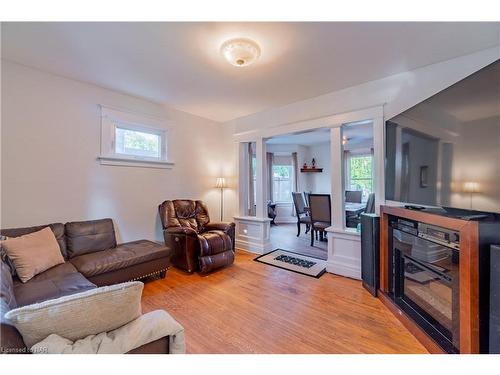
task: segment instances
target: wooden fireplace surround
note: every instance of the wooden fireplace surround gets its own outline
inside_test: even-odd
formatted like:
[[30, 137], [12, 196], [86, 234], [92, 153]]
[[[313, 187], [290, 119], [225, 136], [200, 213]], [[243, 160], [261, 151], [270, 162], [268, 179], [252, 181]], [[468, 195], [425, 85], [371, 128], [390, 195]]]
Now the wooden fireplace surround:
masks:
[[479, 226], [477, 221], [469, 221], [432, 214], [420, 211], [406, 209], [401, 207], [381, 206], [380, 237], [380, 289], [379, 298], [431, 353], [444, 353], [440, 346], [429, 336], [389, 298], [389, 272], [388, 268], [389, 232], [389, 215], [413, 220], [454, 230], [460, 233], [459, 291], [460, 321], [460, 353], [479, 353]]

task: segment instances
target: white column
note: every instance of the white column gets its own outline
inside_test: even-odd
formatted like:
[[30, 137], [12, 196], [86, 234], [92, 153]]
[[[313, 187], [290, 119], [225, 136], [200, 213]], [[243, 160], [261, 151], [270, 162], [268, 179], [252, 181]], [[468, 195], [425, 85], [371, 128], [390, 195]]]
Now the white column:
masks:
[[238, 216], [244, 216], [248, 215], [247, 207], [248, 185], [247, 181], [248, 179], [248, 143], [244, 142], [236, 142], [235, 145], [236, 151], [236, 155], [238, 155], [237, 173], [238, 177]]
[[373, 142], [374, 146], [373, 165], [373, 180], [375, 196], [375, 201], [376, 213], [380, 214], [380, 205], [385, 203], [385, 182], [384, 178], [385, 168], [385, 146], [384, 148], [385, 131], [384, 122], [382, 117], [373, 118], [373, 135], [374, 133]]
[[266, 163], [267, 163], [266, 156], [266, 146], [265, 142], [263, 138], [258, 138], [256, 141], [256, 218], [267, 218], [267, 208], [265, 196], [267, 182]]
[[[271, 250], [272, 246], [270, 242], [270, 220], [267, 216], [267, 206], [265, 198], [265, 192], [267, 182], [266, 163], [266, 146], [263, 138], [259, 138], [256, 141], [256, 217], [249, 217], [246, 206], [247, 200], [248, 189], [247, 185], [248, 173], [248, 143], [240, 143], [239, 150], [240, 159], [239, 166], [240, 198], [240, 215], [234, 218], [236, 225], [236, 248], [260, 254], [266, 253]], [[245, 185], [245, 189], [241, 188]]]
[[344, 221], [345, 216], [344, 211], [344, 197], [343, 168], [342, 131], [340, 123], [338, 126], [331, 128], [330, 136], [331, 158], [331, 187], [332, 227], [337, 230], [343, 230], [345, 225]]
[[345, 218], [344, 203], [345, 199], [344, 172], [344, 164], [342, 140], [342, 126], [340, 124], [331, 129], [330, 142], [331, 140], [331, 172], [332, 194], [332, 227], [327, 228], [328, 244], [328, 253], [326, 270], [331, 273], [358, 279], [360, 279], [361, 272], [360, 267], [360, 237], [358, 233], [349, 232], [345, 230]]

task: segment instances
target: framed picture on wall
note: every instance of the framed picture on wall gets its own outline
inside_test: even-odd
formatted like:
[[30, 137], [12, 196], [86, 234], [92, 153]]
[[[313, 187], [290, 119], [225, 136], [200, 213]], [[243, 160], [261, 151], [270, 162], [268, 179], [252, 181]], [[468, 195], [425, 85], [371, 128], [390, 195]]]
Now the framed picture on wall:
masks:
[[421, 188], [425, 188], [428, 187], [428, 166], [425, 165], [420, 167], [420, 186]]

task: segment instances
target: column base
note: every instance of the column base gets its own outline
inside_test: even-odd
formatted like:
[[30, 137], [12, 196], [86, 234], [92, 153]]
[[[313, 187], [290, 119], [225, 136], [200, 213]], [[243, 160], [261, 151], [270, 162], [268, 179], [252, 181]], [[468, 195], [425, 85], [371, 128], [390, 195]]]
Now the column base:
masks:
[[267, 218], [259, 218], [251, 216], [239, 216], [234, 218], [236, 226], [235, 241], [235, 247], [237, 248], [257, 254], [263, 254], [272, 250], [272, 245], [270, 241], [270, 223], [271, 219]]
[[328, 238], [328, 254], [326, 271], [331, 273], [359, 280], [361, 279], [361, 239], [359, 233], [342, 230], [338, 230], [331, 227], [326, 229]]

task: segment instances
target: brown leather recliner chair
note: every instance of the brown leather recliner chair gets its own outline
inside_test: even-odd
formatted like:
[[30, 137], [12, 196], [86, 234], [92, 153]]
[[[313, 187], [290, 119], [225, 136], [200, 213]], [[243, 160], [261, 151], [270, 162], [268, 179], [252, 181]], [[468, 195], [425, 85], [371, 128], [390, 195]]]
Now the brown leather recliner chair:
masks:
[[211, 223], [206, 204], [199, 200], [166, 200], [159, 207], [159, 212], [162, 223], [165, 243], [172, 251], [171, 263], [175, 266], [188, 272], [198, 271], [204, 273], [220, 267], [226, 266], [234, 262], [235, 246], [235, 223]]

